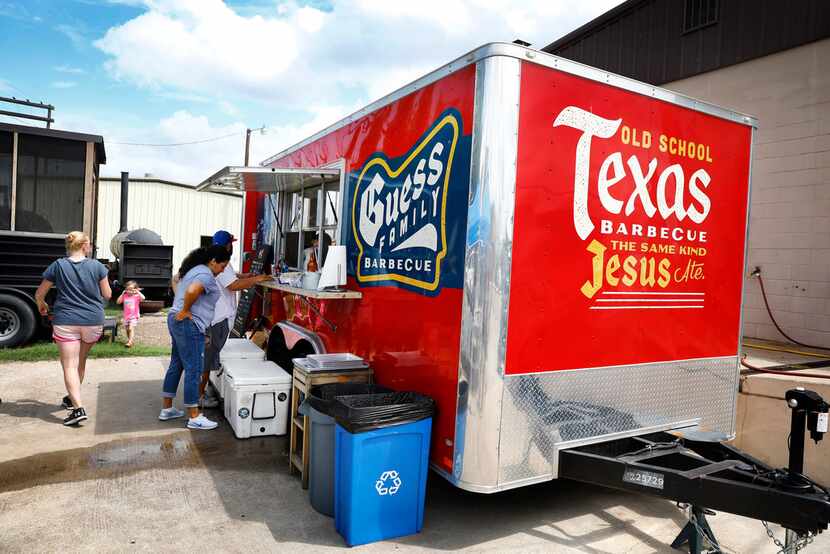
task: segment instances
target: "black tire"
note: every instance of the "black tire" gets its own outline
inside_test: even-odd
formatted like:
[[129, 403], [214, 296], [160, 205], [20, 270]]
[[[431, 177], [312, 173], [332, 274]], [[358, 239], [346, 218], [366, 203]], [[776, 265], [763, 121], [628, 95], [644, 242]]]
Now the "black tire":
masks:
[[29, 341], [33, 335], [36, 329], [37, 316], [31, 306], [25, 301], [15, 295], [0, 294], [0, 348], [19, 346]]

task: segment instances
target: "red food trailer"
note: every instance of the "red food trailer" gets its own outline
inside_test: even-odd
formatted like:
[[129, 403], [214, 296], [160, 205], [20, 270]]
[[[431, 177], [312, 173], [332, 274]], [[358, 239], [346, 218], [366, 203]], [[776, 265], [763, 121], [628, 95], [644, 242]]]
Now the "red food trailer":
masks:
[[[430, 461], [435, 470], [460, 488], [488, 493], [565, 476], [664, 495], [676, 468], [656, 472], [625, 462], [596, 445], [658, 449], [671, 437], [675, 447], [714, 443], [748, 463], [749, 458], [719, 443], [734, 436], [752, 141], [755, 118], [514, 44], [488, 44], [465, 55], [252, 168], [225, 167], [200, 186], [245, 189], [244, 249], [272, 245], [276, 259], [302, 270], [310, 247], [324, 263], [329, 244], [347, 245], [348, 290], [336, 297], [277, 286], [266, 289], [265, 316], [290, 352], [299, 342], [317, 352], [352, 352], [370, 361], [379, 384], [425, 393], [437, 401]], [[577, 468], [589, 456], [602, 456], [607, 479], [580, 477]], [[828, 504], [818, 502], [812, 513], [826, 524]], [[720, 508], [751, 515], [755, 512], [721, 504]]]

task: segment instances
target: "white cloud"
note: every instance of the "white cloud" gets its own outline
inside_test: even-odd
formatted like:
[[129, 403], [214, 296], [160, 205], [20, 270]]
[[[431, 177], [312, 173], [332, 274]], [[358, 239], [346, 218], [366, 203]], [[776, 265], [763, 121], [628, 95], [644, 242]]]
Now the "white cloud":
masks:
[[[107, 142], [109, 164], [101, 170], [108, 176], [126, 170], [195, 184], [218, 166], [242, 162], [245, 126], [269, 125], [269, 134], [251, 136], [251, 163], [258, 162], [307, 137], [357, 109], [482, 44], [519, 38], [542, 47], [617, 4], [619, 0], [577, 2], [570, 0], [527, 0], [521, 4], [508, 0], [424, 0], [417, 3], [380, 0], [339, 0], [329, 12], [289, 2], [275, 3], [273, 9], [231, 8], [220, 0], [144, 0], [144, 13], [107, 31], [94, 45], [108, 56], [106, 68], [115, 79], [148, 89], [155, 95], [213, 105], [236, 123], [218, 126], [205, 116], [181, 110], [144, 128], [113, 128], [109, 122], [100, 126]], [[115, 141], [162, 143], [204, 139], [238, 131], [241, 135], [209, 143], [171, 148], [116, 145]], [[238, 106], [259, 109], [262, 115], [242, 124]], [[281, 123], [289, 112], [294, 122], [304, 113], [297, 124]], [[89, 128], [89, 118], [79, 128]]]
[[79, 28], [68, 24], [60, 24], [55, 26], [55, 30], [65, 35], [72, 43], [77, 48], [81, 48], [85, 46], [87, 42]]
[[87, 73], [83, 69], [66, 65], [60, 65], [53, 68], [54, 70], [62, 73], [75, 74], [83, 74]]
[[267, 19], [257, 16], [243, 18], [218, 0], [182, 0], [177, 2], [162, 0], [153, 3], [147, 12], [118, 27], [111, 28], [95, 45], [112, 57], [106, 65], [115, 77], [153, 88], [164, 86], [194, 91], [210, 91], [227, 84], [253, 95], [265, 94], [277, 78], [285, 73], [297, 55], [296, 27], [288, 20], [275, 18]]
[[[139, 177], [149, 173], [161, 178], [195, 185], [222, 166], [243, 163], [246, 124], [238, 121], [227, 125], [213, 125], [207, 116], [180, 110], [153, 123], [140, 126], [139, 119], [125, 113], [124, 120], [138, 122], [132, 126], [114, 126], [111, 121], [98, 120], [94, 114], [56, 112], [56, 128], [75, 130], [104, 136], [108, 164], [100, 168], [103, 176], [118, 176], [122, 170]], [[320, 130], [358, 109], [358, 105], [309, 107], [310, 118], [302, 124], [267, 127], [266, 133], [252, 132], [250, 162], [254, 164]], [[215, 137], [225, 137], [218, 140], [180, 146], [152, 146], [119, 144], [124, 142], [150, 144], [174, 144], [203, 141]]]
[[242, 98], [298, 111], [308, 104], [342, 103], [345, 92], [368, 102], [484, 43], [522, 38], [540, 48], [619, 2], [615, 0], [577, 2], [566, 0], [528, 0], [520, 4], [507, 0], [423, 0], [419, 2], [390, 2], [386, 0], [340, 0], [327, 12], [290, 2], [279, 4], [270, 12], [251, 15], [247, 9], [240, 13], [219, 0], [147, 0], [145, 13], [109, 31], [93, 44], [109, 56], [106, 67], [114, 77], [151, 89], [174, 89], [207, 95], [220, 90], [222, 99]]
[[55, 81], [51, 83], [51, 87], [59, 89], [68, 89], [77, 86], [77, 82], [71, 81], [64, 81]]

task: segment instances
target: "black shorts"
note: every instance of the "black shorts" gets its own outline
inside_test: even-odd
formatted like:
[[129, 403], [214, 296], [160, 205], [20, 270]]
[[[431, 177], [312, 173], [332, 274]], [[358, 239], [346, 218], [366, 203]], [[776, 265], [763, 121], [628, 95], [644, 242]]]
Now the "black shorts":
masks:
[[207, 329], [206, 334], [207, 342], [206, 340], [204, 359], [204, 372], [208, 372], [214, 370], [218, 370], [220, 362], [220, 353], [226, 342], [229, 336], [229, 320], [227, 319], [212, 325]]

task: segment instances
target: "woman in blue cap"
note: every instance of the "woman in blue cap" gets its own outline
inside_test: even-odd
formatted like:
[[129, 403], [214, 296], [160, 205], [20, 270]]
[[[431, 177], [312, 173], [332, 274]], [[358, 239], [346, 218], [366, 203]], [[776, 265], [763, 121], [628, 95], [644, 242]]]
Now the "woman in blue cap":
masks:
[[[253, 276], [237, 273], [229, 262], [222, 272], [216, 276], [216, 281], [220, 289], [220, 296], [217, 302], [212, 323], [206, 333], [208, 338], [205, 353], [204, 371], [200, 385], [200, 402], [202, 407], [207, 408], [215, 407], [219, 404], [217, 399], [205, 395], [210, 371], [219, 370], [219, 355], [226, 342], [236, 316], [237, 304], [237, 292], [249, 288], [257, 283], [271, 279], [268, 275], [259, 275]], [[225, 248], [230, 256], [233, 251], [233, 243], [237, 241], [229, 231], [219, 230], [213, 236], [213, 246]]]

